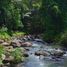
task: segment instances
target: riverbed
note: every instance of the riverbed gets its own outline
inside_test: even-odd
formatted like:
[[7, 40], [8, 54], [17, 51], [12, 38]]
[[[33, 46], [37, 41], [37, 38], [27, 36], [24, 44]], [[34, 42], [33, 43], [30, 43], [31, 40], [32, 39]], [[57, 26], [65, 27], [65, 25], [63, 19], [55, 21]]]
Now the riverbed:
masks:
[[50, 56], [41, 56], [43, 55], [39, 56], [37, 56], [36, 57], [35, 52], [39, 50], [44, 50], [49, 51], [55, 48], [53, 48], [53, 47], [49, 45], [48, 47], [47, 43], [43, 43], [34, 41], [31, 43], [33, 44], [32, 47], [25, 47], [25, 48], [30, 50], [28, 51], [27, 52], [29, 56], [30, 57], [26, 58], [25, 62], [20, 64], [18, 67], [67, 67], [67, 55], [66, 53], [63, 57], [56, 59], [52, 59], [52, 57]]

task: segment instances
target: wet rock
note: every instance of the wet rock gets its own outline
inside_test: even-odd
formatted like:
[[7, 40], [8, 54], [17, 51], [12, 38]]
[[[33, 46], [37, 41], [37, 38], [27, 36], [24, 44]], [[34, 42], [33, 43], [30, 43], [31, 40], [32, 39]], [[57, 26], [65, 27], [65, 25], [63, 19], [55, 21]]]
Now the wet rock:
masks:
[[44, 51], [38, 51], [34, 53], [36, 54], [34, 55], [40, 56], [41, 55], [46, 56], [50, 55], [48, 52]]
[[51, 55], [54, 56], [58, 58], [62, 57], [65, 53], [65, 52], [59, 49], [56, 49], [56, 51], [55, 49]]
[[29, 51], [31, 49], [25, 48], [26, 51]]
[[63, 55], [63, 57], [67, 57], [67, 53]]
[[24, 42], [24, 44], [23, 42], [21, 46], [24, 47], [31, 47], [32, 45], [32, 43], [30, 42]]
[[52, 55], [53, 56], [54, 56], [58, 58], [62, 57], [64, 54], [65, 53], [59, 53], [61, 52], [57, 53], [57, 52]]
[[43, 43], [45, 42], [41, 39], [34, 39], [34, 41]]
[[35, 55], [39, 56], [42, 55], [41, 52], [37, 51], [39, 52], [35, 52]]
[[26, 53], [24, 53], [23, 55], [24, 57], [28, 57], [30, 56]]

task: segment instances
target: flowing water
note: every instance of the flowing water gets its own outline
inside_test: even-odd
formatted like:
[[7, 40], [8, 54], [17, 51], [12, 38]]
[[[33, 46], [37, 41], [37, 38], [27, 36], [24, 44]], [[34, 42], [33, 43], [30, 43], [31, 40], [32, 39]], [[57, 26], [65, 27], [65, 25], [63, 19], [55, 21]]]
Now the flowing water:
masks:
[[53, 49], [51, 46], [48, 46], [39, 42], [33, 42], [32, 41], [33, 45], [32, 47], [25, 47], [29, 49], [29, 51], [27, 52], [29, 55], [29, 56], [24, 63], [19, 66], [22, 67], [67, 67], [67, 54], [64, 55], [64, 57], [56, 59], [52, 59], [51, 56], [37, 56], [35, 55], [35, 51], [40, 50], [44, 50], [49, 51]]

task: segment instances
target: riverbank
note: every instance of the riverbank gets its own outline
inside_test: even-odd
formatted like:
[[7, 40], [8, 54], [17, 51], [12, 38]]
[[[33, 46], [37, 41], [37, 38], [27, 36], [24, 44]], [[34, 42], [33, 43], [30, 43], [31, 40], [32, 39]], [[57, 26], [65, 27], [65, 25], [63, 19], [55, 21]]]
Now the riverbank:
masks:
[[0, 32], [0, 65], [4, 67], [4, 65], [7, 65], [7, 67], [10, 65], [13, 65], [14, 63], [14, 65], [24, 61], [27, 56], [28, 58], [28, 55], [26, 51], [29, 50], [23, 47], [31, 47], [32, 45], [32, 43], [27, 40], [33, 40], [34, 38], [34, 36], [28, 35], [27, 35], [23, 32], [12, 32], [11, 36], [12, 35], [11, 37], [7, 32]]
[[[65, 55], [67, 55], [65, 50], [62, 49], [60, 46], [58, 46], [57, 45], [56, 46], [49, 43], [47, 43], [41, 39], [39, 35], [37, 36], [37, 35], [27, 35], [24, 32], [15, 32], [12, 34], [12, 36], [8, 35], [7, 33], [4, 32], [1, 36], [4, 36], [2, 38], [0, 38], [0, 56], [2, 57], [0, 58], [0, 65], [2, 65], [2, 67], [3, 67], [5, 66], [7, 67], [12, 65], [14, 65], [14, 67], [15, 67], [15, 65], [17, 65], [18, 63], [24, 63], [24, 61], [26, 61], [26, 57], [28, 57], [27, 59], [29, 58], [29, 56], [31, 56], [32, 55], [33, 57], [31, 57], [32, 59], [31, 60], [32, 60], [32, 64], [34, 60], [32, 60], [33, 59], [33, 57], [37, 58], [36, 57], [39, 57], [40, 60], [41, 56], [43, 56], [43, 58], [48, 58], [49, 59], [50, 58], [51, 61], [55, 60], [55, 61], [60, 59], [66, 56]], [[22, 67], [22, 66], [19, 66]], [[4, 35], [4, 34], [6, 34]], [[35, 61], [36, 62], [36, 60]], [[31, 66], [29, 65], [29, 66]], [[30, 53], [29, 52], [30, 52]], [[33, 55], [34, 55], [34, 56]], [[38, 63], [37, 63], [38, 64]], [[35, 65], [34, 65], [35, 66]]]
[[[18, 41], [17, 43], [17, 39], [15, 42], [15, 39], [20, 38], [22, 36], [23, 37], [25, 33], [23, 32], [13, 32], [11, 37], [7, 32], [0, 32], [0, 66], [3, 66], [4, 67], [4, 63], [6, 65], [8, 65], [12, 63], [20, 63], [18, 62], [24, 61], [25, 56], [24, 55], [24, 48], [19, 47], [20, 43]], [[15, 48], [14, 46], [15, 44]], [[14, 44], [14, 45], [13, 46], [13, 44]]]

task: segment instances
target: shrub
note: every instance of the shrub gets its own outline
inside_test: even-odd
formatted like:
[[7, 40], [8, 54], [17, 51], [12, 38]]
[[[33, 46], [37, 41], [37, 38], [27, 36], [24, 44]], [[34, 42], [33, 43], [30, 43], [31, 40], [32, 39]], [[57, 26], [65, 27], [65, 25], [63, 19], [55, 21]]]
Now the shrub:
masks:
[[66, 47], [67, 47], [67, 32], [65, 31], [64, 33], [60, 34], [58, 36], [57, 35], [55, 39], [55, 43], [56, 45], [60, 45]]
[[14, 48], [16, 49], [12, 52], [11, 53], [11, 54], [14, 58], [15, 63], [20, 62], [24, 60], [23, 54], [20, 48]]
[[5, 52], [4, 48], [1, 44], [0, 46], [0, 65], [4, 63], [1, 62], [5, 59], [2, 58], [5, 58], [1, 56], [5, 54]]

